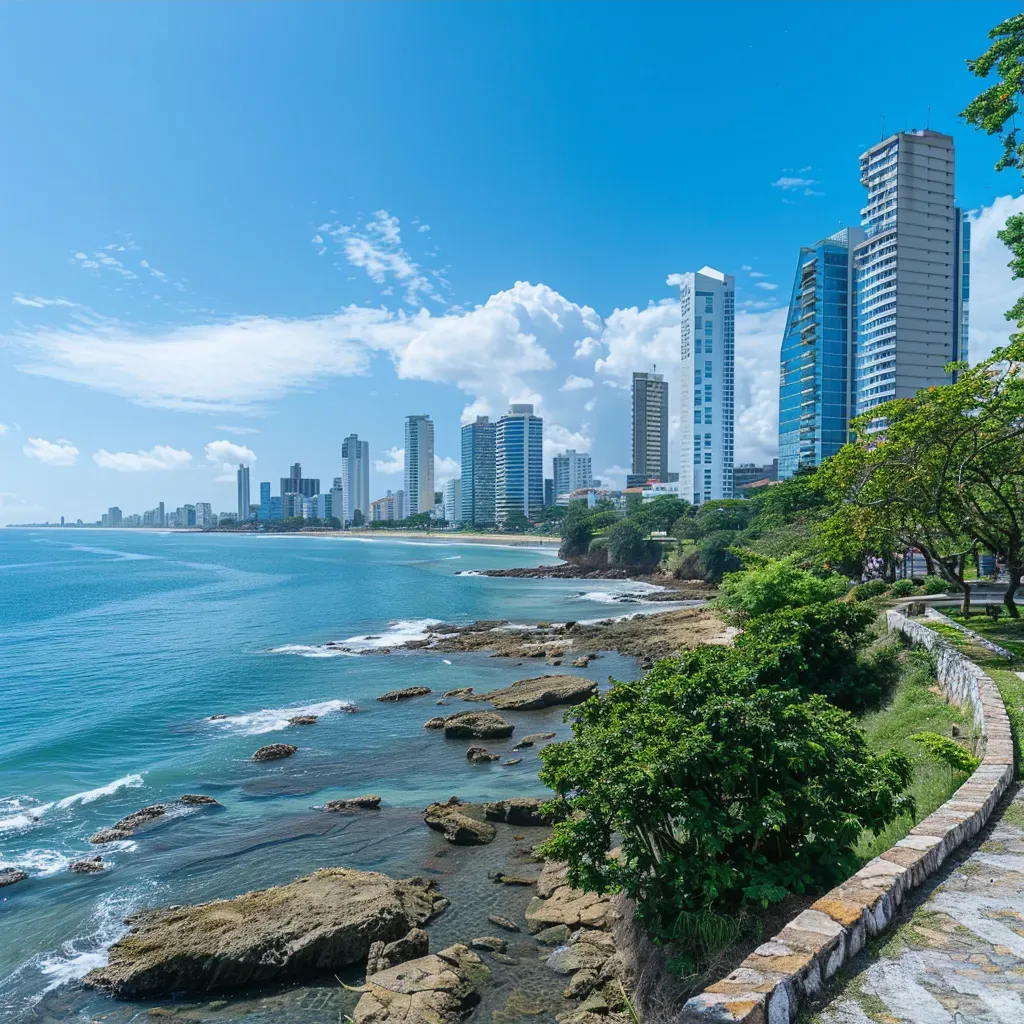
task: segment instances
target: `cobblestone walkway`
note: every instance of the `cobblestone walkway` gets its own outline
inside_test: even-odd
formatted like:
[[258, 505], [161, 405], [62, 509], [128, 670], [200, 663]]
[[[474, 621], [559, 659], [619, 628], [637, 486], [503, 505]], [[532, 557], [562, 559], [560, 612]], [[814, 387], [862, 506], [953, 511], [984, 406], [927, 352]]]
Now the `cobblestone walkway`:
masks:
[[941, 882], [884, 945], [861, 954], [830, 1003], [810, 1019], [819, 1024], [1024, 1024], [1024, 794], [1022, 790], [1004, 810], [983, 842]]

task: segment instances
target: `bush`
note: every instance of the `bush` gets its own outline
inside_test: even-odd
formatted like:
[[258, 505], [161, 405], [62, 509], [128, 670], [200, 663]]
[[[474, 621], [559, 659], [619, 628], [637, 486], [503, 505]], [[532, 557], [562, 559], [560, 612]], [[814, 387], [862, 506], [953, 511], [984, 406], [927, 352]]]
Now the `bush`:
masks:
[[888, 589], [888, 585], [886, 581], [881, 579], [873, 579], [857, 585], [851, 589], [850, 594], [853, 600], [857, 602], [861, 602], [885, 594]]
[[924, 594], [928, 595], [932, 595], [948, 593], [952, 589], [948, 581], [937, 575], [930, 575], [925, 578], [922, 585]]
[[737, 541], [737, 534], [731, 531], [718, 531], [705, 536], [699, 543], [699, 567], [702, 578], [711, 582], [719, 583], [725, 574], [741, 568], [741, 562], [729, 549]]
[[925, 732], [912, 735], [910, 739], [924, 747], [927, 754], [934, 760], [949, 766], [951, 770], [969, 774], [973, 773], [981, 763], [981, 759], [972, 754], [952, 739], [932, 732]]
[[849, 588], [849, 580], [837, 574], [821, 577], [797, 567], [792, 559], [766, 560], [762, 565], [726, 575], [722, 582], [719, 604], [735, 613], [740, 619], [753, 618], [789, 607], [800, 607], [824, 603], [843, 596]]
[[[904, 792], [913, 773], [908, 759], [900, 754], [871, 755], [853, 718], [821, 697], [760, 686], [758, 671], [737, 650], [702, 646], [673, 661], [662, 661], [639, 682], [621, 684], [573, 709], [573, 739], [543, 749], [541, 779], [558, 794], [555, 804], [572, 815], [556, 826], [544, 854], [568, 862], [570, 884], [592, 892], [624, 892], [635, 901], [637, 918], [656, 942], [675, 946], [681, 971], [694, 971], [706, 966], [713, 923], [780, 900], [788, 893], [833, 885], [858, 866], [853, 846], [864, 828], [879, 830], [911, 806]], [[621, 856], [608, 856], [614, 835], [621, 845]]]
[[853, 712], [860, 712], [879, 703], [895, 683], [899, 672], [899, 644], [888, 637], [869, 647], [865, 646], [876, 613], [864, 605], [833, 601], [826, 604], [796, 609], [785, 609], [753, 620], [736, 640], [735, 647], [745, 662], [755, 667], [758, 674], [758, 684], [786, 690], [795, 689], [806, 695], [822, 694], [837, 706]]
[[608, 529], [606, 536], [610, 563], [618, 565], [632, 565], [645, 564], [650, 561], [646, 533], [637, 523], [630, 519], [623, 519]]
[[895, 598], [901, 598], [914, 594], [917, 588], [912, 579], [898, 579], [889, 588], [889, 595]]

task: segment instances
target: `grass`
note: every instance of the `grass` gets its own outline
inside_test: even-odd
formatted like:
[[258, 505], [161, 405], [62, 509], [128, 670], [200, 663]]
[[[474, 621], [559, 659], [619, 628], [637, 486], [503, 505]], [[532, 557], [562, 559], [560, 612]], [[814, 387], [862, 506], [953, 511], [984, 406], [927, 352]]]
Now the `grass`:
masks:
[[973, 724], [959, 709], [931, 690], [936, 684], [931, 659], [923, 650], [912, 649], [905, 652], [903, 669], [899, 680], [885, 706], [863, 717], [860, 722], [870, 749], [878, 754], [893, 748], [907, 755], [914, 764], [914, 777], [910, 790], [916, 805], [916, 816], [902, 816], [877, 834], [866, 830], [857, 844], [856, 853], [865, 861], [879, 855], [908, 834], [912, 827], [942, 804], [967, 777], [927, 758], [919, 744], [908, 739], [917, 732], [932, 732], [950, 736], [953, 724], [959, 727], [963, 735], [971, 734]]
[[943, 609], [949, 617], [1015, 654], [1019, 660], [1015, 670], [1004, 658], [995, 655], [952, 627], [927, 622], [928, 627], [933, 629], [977, 664], [993, 679], [1004, 701], [1014, 738], [1016, 775], [1020, 777], [1024, 772], [1024, 757], [1022, 753], [1022, 740], [1024, 736], [1024, 682], [1015, 672], [1024, 670], [1024, 621], [1004, 618], [994, 621], [984, 615], [972, 615], [969, 620], [964, 620], [960, 612]]

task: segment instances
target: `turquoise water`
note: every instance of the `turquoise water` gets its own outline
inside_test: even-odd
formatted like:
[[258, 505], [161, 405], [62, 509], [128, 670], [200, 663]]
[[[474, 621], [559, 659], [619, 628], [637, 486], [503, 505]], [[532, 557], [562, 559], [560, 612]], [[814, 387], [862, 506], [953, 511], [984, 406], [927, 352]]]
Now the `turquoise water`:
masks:
[[[442, 656], [425, 652], [344, 654], [316, 646], [345, 639], [357, 651], [420, 635], [429, 620], [461, 622], [499, 618], [522, 622], [595, 618], [636, 609], [611, 604], [636, 585], [599, 581], [496, 579], [455, 573], [553, 560], [552, 551], [422, 542], [64, 530], [0, 530], [0, 677], [4, 684], [0, 764], [0, 865], [28, 870], [30, 879], [0, 890], [0, 1020], [89, 1020], [99, 1012], [130, 1020], [132, 1009], [85, 991], [76, 983], [123, 930], [122, 916], [140, 906], [205, 900], [289, 880], [320, 866], [339, 864], [403, 874], [452, 875], [443, 842], [423, 825], [416, 811], [453, 793], [473, 800], [541, 792], [536, 752], [526, 752], [521, 766], [469, 765], [464, 746], [422, 729], [442, 691], [463, 686], [493, 688], [544, 669], [477, 654]], [[133, 810], [189, 792], [213, 795], [224, 807], [174, 816], [137, 833], [132, 840], [100, 849], [110, 870], [88, 877], [67, 872], [69, 861], [98, 852], [86, 837]], [[379, 792], [388, 809], [377, 816], [346, 817], [315, 810], [328, 799]], [[609, 654], [580, 672], [598, 680], [635, 677], [633, 661]], [[566, 733], [559, 711], [510, 714], [519, 734], [550, 728]], [[257, 747], [276, 740], [295, 743], [300, 752], [286, 761], [257, 764], [248, 759]], [[378, 704], [375, 695], [413, 684], [430, 686], [435, 695], [397, 704]], [[273, 1018], [312, 1022], [321, 1018], [296, 1003]], [[315, 726], [287, 726], [287, 717], [304, 712], [321, 715]], [[488, 745], [506, 751], [514, 740]]]

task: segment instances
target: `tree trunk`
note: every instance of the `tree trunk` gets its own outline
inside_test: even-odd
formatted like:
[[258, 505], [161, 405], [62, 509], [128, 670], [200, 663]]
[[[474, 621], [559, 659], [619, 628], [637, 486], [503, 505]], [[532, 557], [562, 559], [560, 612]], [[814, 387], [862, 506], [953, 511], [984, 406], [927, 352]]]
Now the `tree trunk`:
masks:
[[1009, 617], [1013, 619], [1020, 619], [1020, 613], [1015, 601], [1015, 594], [1020, 585], [1021, 578], [1024, 571], [1024, 566], [1020, 565], [1010, 565], [1009, 562], [1007, 566], [1008, 578], [1008, 587], [1003, 602], [1007, 609]]
[[929, 575], [935, 575], [936, 573], [935, 564], [928, 549], [921, 549], [926, 563], [926, 570]]
[[961, 578], [956, 581], [963, 589], [962, 614], [965, 620], [969, 619], [971, 612], [971, 596], [970, 585], [964, 581], [961, 573]]

